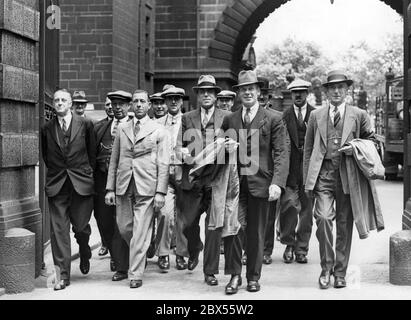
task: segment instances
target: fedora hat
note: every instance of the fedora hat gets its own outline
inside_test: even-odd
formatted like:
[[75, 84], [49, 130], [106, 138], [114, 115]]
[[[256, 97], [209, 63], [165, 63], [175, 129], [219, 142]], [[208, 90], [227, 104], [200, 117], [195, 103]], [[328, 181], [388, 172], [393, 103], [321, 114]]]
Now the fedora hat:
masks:
[[343, 71], [339, 70], [334, 70], [330, 72], [329, 72], [327, 76], [327, 81], [322, 85], [325, 87], [329, 86], [329, 85], [337, 83], [341, 83], [343, 82], [350, 86], [353, 84], [353, 80], [349, 79], [348, 78]]
[[288, 85], [287, 90], [294, 91], [309, 91], [307, 90], [311, 87], [311, 83], [303, 80], [301, 79], [297, 79], [293, 81]]
[[259, 81], [257, 75], [255, 71], [251, 70], [244, 70], [240, 72], [238, 76], [238, 84], [233, 86], [233, 88], [240, 88], [238, 87], [254, 84], [256, 84], [260, 86], [260, 88], [264, 85], [263, 81]]
[[110, 100], [116, 99], [123, 100], [127, 102], [131, 102], [132, 98], [132, 94], [128, 92], [120, 90], [117, 91], [108, 93], [107, 96]]
[[199, 78], [197, 85], [192, 88], [197, 94], [198, 89], [215, 89], [217, 93], [221, 92], [222, 89], [216, 85], [216, 81], [213, 75], [201, 75]]
[[72, 99], [73, 102], [86, 103], [88, 102], [86, 95], [84, 91], [74, 91]]

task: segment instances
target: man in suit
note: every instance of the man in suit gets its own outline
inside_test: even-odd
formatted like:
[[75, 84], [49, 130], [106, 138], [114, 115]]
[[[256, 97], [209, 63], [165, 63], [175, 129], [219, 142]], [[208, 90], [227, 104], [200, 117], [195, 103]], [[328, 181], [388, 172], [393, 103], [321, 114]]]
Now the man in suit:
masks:
[[[349, 105], [345, 102], [349, 86], [353, 83], [342, 71], [335, 70], [328, 74], [327, 81], [324, 85], [329, 102], [329, 106], [318, 109], [312, 112], [308, 123], [304, 148], [304, 172], [305, 190], [310, 198], [315, 198], [314, 213], [317, 226], [316, 234], [319, 244], [322, 271], [319, 278], [319, 288], [324, 289], [329, 288], [332, 274], [334, 275], [334, 288], [342, 288], [346, 286], [345, 276], [348, 264], [351, 246], [353, 223], [353, 218], [350, 194], [348, 184], [349, 177], [346, 171], [342, 170], [341, 161], [342, 156], [340, 148], [355, 138], [375, 140], [375, 136], [372, 130], [369, 117], [365, 111]], [[337, 236], [336, 240], [335, 255], [333, 248], [333, 220], [336, 220], [336, 230]], [[352, 156], [352, 150], [345, 148], [344, 153], [348, 156]]]
[[312, 111], [316, 109], [307, 103], [308, 90], [311, 85], [308, 81], [297, 79], [290, 83], [287, 89], [291, 91], [293, 106], [287, 109], [283, 112], [283, 119], [287, 127], [291, 142], [290, 163], [290, 167], [284, 194], [281, 196], [280, 217], [280, 243], [287, 245], [283, 255], [284, 263], [290, 263], [294, 261], [294, 255], [297, 263], [307, 263], [307, 256], [312, 227], [312, 200], [308, 199], [304, 191], [303, 178], [303, 155], [305, 136], [308, 120]]
[[270, 100], [272, 97], [272, 90], [269, 86], [269, 81], [267, 78], [263, 77], [258, 77], [258, 81], [260, 81], [263, 83], [260, 89], [260, 95], [258, 99], [259, 104], [265, 109], [270, 108], [271, 110], [271, 105]]
[[95, 184], [96, 194], [94, 198], [94, 213], [102, 236], [110, 252], [111, 257], [110, 266], [112, 271], [116, 271], [112, 278], [112, 281], [120, 281], [127, 278], [127, 273], [129, 265], [129, 251], [127, 243], [123, 240], [119, 232], [116, 220], [116, 208], [105, 203], [106, 188], [109, 165], [113, 143], [120, 124], [125, 123], [130, 120], [128, 113], [132, 96], [129, 92], [119, 91], [108, 93], [107, 97], [111, 102], [112, 109], [114, 113], [114, 119], [106, 118], [96, 123], [94, 129], [96, 140], [96, 157]]
[[[192, 88], [197, 95], [198, 108], [190, 112], [183, 114], [176, 147], [176, 156], [182, 162], [182, 173], [181, 186], [182, 192], [181, 211], [184, 224], [183, 232], [187, 239], [189, 256], [188, 269], [193, 270], [197, 266], [199, 254], [203, 247], [200, 237], [200, 229], [199, 222], [202, 214], [207, 211], [205, 234], [203, 269], [206, 284], [212, 286], [218, 285], [218, 281], [214, 274], [219, 274], [219, 264], [221, 236], [221, 229], [209, 230], [208, 225], [212, 192], [211, 186], [207, 185], [192, 184], [189, 180], [189, 172], [193, 167], [194, 158], [210, 144], [214, 142], [219, 133], [225, 115], [231, 114], [229, 111], [221, 110], [215, 107], [217, 95], [222, 89], [216, 85], [215, 78], [211, 75], [203, 75], [199, 77], [198, 84]], [[241, 282], [240, 276], [241, 272], [241, 263], [237, 263], [237, 259], [233, 258], [236, 253], [231, 250], [234, 237], [224, 238], [225, 254], [231, 258], [226, 259], [225, 274], [231, 274], [235, 281], [234, 287], [229, 283], [228, 293], [236, 293]]]
[[[103, 237], [103, 230], [101, 229], [101, 225], [99, 222], [99, 217], [96, 216], [96, 210], [94, 210], [94, 216], [97, 222], [97, 224], [101, 239], [101, 246], [98, 252], [98, 256], [103, 256], [107, 255], [109, 251], [106, 243]], [[114, 113], [112, 107], [110, 99], [106, 97], [105, 105], [104, 106], [107, 117], [100, 121], [104, 122], [105, 119], [107, 123], [108, 122], [111, 121], [114, 117]], [[116, 270], [112, 270], [115, 268], [114, 262], [115, 261], [111, 259], [110, 264], [112, 272]], [[98, 143], [97, 146], [98, 148]]]
[[159, 119], [167, 115], [167, 106], [165, 102], [163, 95], [162, 97], [162, 92], [158, 92], [160, 93], [155, 93], [150, 96], [151, 107], [150, 112], [152, 114], [151, 118], [154, 119]]
[[70, 231], [70, 222], [79, 247], [80, 257], [80, 269], [83, 274], [88, 274], [90, 267], [91, 250], [88, 243], [91, 230], [89, 223], [93, 206], [94, 183], [93, 178], [93, 173], [95, 166], [95, 141], [92, 123], [76, 115], [71, 112], [72, 102], [71, 95], [66, 89], [55, 91], [53, 103], [57, 116], [45, 124], [41, 129], [41, 147], [43, 159], [47, 168], [45, 192], [48, 198], [51, 228], [51, 241], [54, 264], [59, 267], [61, 280], [55, 285], [55, 290], [65, 289], [70, 283], [71, 250]]
[[73, 103], [73, 110], [75, 114], [81, 117], [85, 117], [85, 109], [87, 105], [88, 101], [86, 97], [86, 95], [84, 91], [74, 91], [72, 99]]
[[248, 292], [256, 292], [260, 290], [259, 280], [261, 275], [264, 245], [265, 230], [269, 212], [269, 201], [276, 201], [285, 187], [289, 165], [288, 149], [286, 135], [286, 129], [280, 116], [260, 106], [258, 102], [262, 82], [258, 81], [256, 73], [250, 70], [240, 72], [238, 85], [234, 86], [237, 90], [242, 106], [239, 110], [225, 117], [222, 128], [230, 139], [240, 142], [238, 154], [238, 165], [240, 169], [240, 182], [239, 219], [242, 226], [242, 233], [246, 236], [247, 268], [246, 266], [247, 288]]
[[185, 93], [184, 89], [169, 85], [166, 90], [162, 93], [162, 98], [164, 99], [168, 113], [163, 117], [156, 120], [156, 122], [164, 126], [168, 133], [171, 139], [170, 164], [170, 170], [168, 190], [165, 200], [165, 205], [161, 211], [161, 215], [164, 216], [164, 223], [160, 242], [158, 248], [157, 254], [159, 258], [158, 263], [161, 270], [165, 271], [170, 268], [169, 257], [169, 253], [172, 241], [172, 237], [175, 236], [176, 264], [177, 270], [186, 270], [188, 265], [184, 258], [189, 256], [187, 249], [187, 240], [183, 233], [183, 220], [181, 214], [180, 204], [182, 200], [181, 195], [181, 189], [177, 181], [181, 177], [178, 177], [179, 167], [179, 163], [176, 158], [175, 151], [179, 129], [181, 125], [183, 100]]
[[130, 288], [137, 288], [142, 286], [142, 280], [145, 267], [146, 255], [151, 239], [154, 212], [161, 209], [164, 205], [168, 186], [170, 151], [168, 135], [163, 127], [148, 117], [147, 113], [150, 107], [149, 97], [147, 92], [143, 90], [136, 90], [132, 96], [132, 100], [135, 116], [133, 120], [119, 125], [113, 145], [106, 188], [106, 203], [110, 205], [116, 205], [117, 223], [122, 236], [129, 246], [129, 270]]
[[232, 111], [231, 110], [234, 104], [234, 101], [236, 97], [236, 93], [232, 91], [228, 90], [224, 90], [217, 94], [217, 107], [222, 110]]

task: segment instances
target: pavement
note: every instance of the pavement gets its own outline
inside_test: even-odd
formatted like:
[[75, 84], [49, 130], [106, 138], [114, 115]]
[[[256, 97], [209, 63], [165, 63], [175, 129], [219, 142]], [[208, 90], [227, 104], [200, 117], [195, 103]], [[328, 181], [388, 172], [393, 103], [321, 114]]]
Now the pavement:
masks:
[[[305, 265], [294, 263], [286, 265], [282, 261], [282, 255], [285, 247], [276, 240], [272, 265], [264, 265], [261, 280], [261, 291], [256, 293], [247, 293], [244, 276], [245, 271], [243, 267], [243, 285], [235, 296], [224, 295], [224, 288], [230, 277], [220, 273], [217, 277], [220, 285], [212, 287], [205, 285], [202, 270], [202, 254], [198, 267], [192, 271], [179, 271], [175, 269], [175, 255], [170, 255], [171, 267], [169, 273], [160, 273], [156, 264], [157, 258], [150, 259], [145, 273], [142, 287], [137, 289], [129, 289], [129, 281], [111, 282], [112, 273], [109, 269], [110, 256], [101, 257], [97, 255], [100, 239], [94, 221], [92, 220], [93, 231], [90, 243], [95, 249], [92, 256], [90, 274], [82, 275], [79, 270], [79, 258], [72, 260], [72, 270], [71, 285], [63, 291], [53, 291], [53, 265], [49, 253], [45, 255], [46, 269], [42, 276], [36, 279], [36, 289], [32, 292], [13, 295], [2, 295], [0, 300], [156, 300], [285, 300], [293, 299], [336, 300], [352, 299], [357, 300], [374, 300], [411, 299], [411, 286], [397, 286], [389, 284], [389, 239], [392, 234], [401, 230], [403, 186], [402, 181], [377, 181], [377, 188], [384, 216], [386, 229], [378, 233], [373, 230], [368, 239], [360, 240], [354, 227], [350, 264], [347, 276], [348, 287], [344, 289], [336, 289], [320, 290], [317, 283], [320, 272], [318, 242], [315, 236], [315, 225], [310, 243], [309, 262]], [[220, 258], [220, 270], [224, 269], [224, 256]], [[78, 247], [73, 242], [73, 249]], [[204, 219], [200, 224], [204, 226]]]

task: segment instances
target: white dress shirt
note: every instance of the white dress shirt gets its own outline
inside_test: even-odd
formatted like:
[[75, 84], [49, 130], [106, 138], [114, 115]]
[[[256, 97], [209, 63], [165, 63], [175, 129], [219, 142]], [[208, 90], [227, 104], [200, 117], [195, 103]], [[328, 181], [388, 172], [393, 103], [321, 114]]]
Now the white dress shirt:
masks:
[[[259, 107], [259, 103], [257, 101], [250, 109], [250, 123], [252, 122], [255, 117], [257, 112], [258, 112]], [[243, 106], [242, 115], [243, 122], [245, 123], [245, 119], [244, 118], [247, 111], [247, 108]]]
[[69, 112], [68, 113], [66, 116], [62, 117], [58, 116], [58, 121], [61, 128], [62, 130], [63, 128], [63, 119], [64, 119], [66, 124], [66, 128], [67, 130], [70, 126], [72, 118], [72, 114], [73, 113]]
[[[307, 111], [307, 102], [305, 105], [301, 107], [301, 112], [303, 120], [305, 119]], [[297, 119], [298, 119], [298, 115], [299, 111], [300, 108], [295, 105], [294, 106], [294, 111]]]
[[[344, 117], [346, 105], [346, 103], [344, 102], [337, 107], [339, 111], [340, 115], [340, 118], [343, 119]], [[335, 111], [334, 113], [335, 106], [330, 103], [329, 114], [330, 118], [332, 122], [333, 123], [334, 123], [334, 119]]]
[[[113, 120], [111, 126], [111, 134], [113, 137], [113, 131], [115, 124], [118, 121], [119, 122], [118, 125], [122, 123], [123, 123], [127, 122], [129, 118], [128, 117], [128, 116], [125, 117], [119, 120], [115, 118]], [[118, 126], [117, 129], [118, 131]]]

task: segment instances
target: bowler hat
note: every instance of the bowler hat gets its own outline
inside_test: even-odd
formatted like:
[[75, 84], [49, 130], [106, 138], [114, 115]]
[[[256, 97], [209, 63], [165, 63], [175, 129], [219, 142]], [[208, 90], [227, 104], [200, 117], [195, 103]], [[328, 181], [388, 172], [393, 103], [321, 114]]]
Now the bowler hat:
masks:
[[171, 86], [166, 89], [166, 90], [162, 92], [162, 97], [171, 96], [179, 96], [184, 97], [185, 95], [185, 91], [184, 89], [173, 86]]
[[75, 91], [73, 94], [72, 101], [75, 102], [86, 103], [89, 101], [86, 99], [86, 95], [84, 91]]
[[288, 85], [287, 89], [291, 91], [309, 91], [307, 90], [311, 87], [311, 83], [303, 80], [301, 79], [297, 79], [293, 81]]
[[225, 90], [221, 91], [221, 92], [217, 94], [217, 98], [225, 98], [234, 99], [236, 97], [236, 93], [232, 91], [228, 90]]
[[216, 81], [213, 75], [201, 75], [199, 78], [197, 85], [192, 88], [196, 93], [198, 90], [199, 89], [214, 89], [218, 92], [217, 93], [221, 92], [221, 88], [216, 85]]
[[323, 86], [326, 87], [332, 84], [345, 82], [343, 83], [345, 83], [349, 86], [353, 84], [353, 80], [348, 79], [348, 78], [344, 73], [343, 71], [339, 70], [334, 70], [330, 72], [329, 72], [327, 76], [327, 82], [324, 83]]
[[238, 76], [238, 84], [233, 86], [233, 88], [237, 88], [243, 86], [254, 84], [256, 84], [260, 86], [260, 88], [262, 87], [264, 83], [263, 82], [258, 80], [256, 72], [252, 70], [244, 70], [240, 72]]
[[116, 99], [123, 100], [127, 102], [131, 102], [132, 98], [132, 94], [128, 92], [120, 90], [117, 91], [108, 93], [107, 96], [110, 100]]

